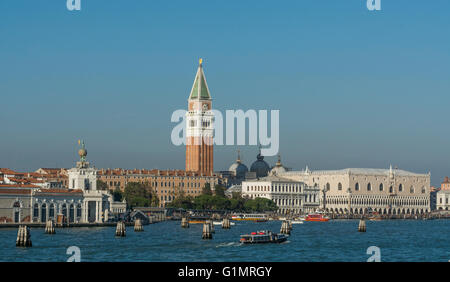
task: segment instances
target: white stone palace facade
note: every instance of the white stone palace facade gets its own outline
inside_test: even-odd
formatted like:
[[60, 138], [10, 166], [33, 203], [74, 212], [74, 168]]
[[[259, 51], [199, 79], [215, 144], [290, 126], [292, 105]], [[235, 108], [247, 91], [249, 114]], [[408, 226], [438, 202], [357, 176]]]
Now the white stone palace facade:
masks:
[[338, 170], [330, 170], [312, 171], [307, 168], [303, 171], [291, 171], [280, 173], [279, 176], [296, 181], [303, 182], [308, 186], [316, 187], [320, 189], [320, 208], [330, 213], [347, 214], [360, 214], [372, 211], [382, 214], [420, 214], [430, 212], [430, 173], [426, 174], [420, 174], [392, 168], [389, 169], [375, 169], [353, 168]]
[[278, 213], [285, 214], [300, 214], [314, 212], [319, 206], [319, 188], [315, 187], [308, 187], [305, 183], [273, 175], [257, 179], [247, 180], [242, 182], [242, 196], [253, 199], [258, 197], [272, 200], [278, 205]]

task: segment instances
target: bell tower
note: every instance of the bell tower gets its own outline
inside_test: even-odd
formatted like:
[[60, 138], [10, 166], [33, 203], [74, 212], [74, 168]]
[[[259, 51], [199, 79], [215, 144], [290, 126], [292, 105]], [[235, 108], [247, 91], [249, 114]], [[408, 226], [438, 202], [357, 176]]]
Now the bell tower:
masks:
[[188, 110], [186, 114], [186, 172], [197, 172], [209, 175], [213, 173], [213, 122], [214, 118], [212, 110], [212, 100], [206, 80], [202, 64], [202, 59], [199, 60], [199, 65], [188, 100]]

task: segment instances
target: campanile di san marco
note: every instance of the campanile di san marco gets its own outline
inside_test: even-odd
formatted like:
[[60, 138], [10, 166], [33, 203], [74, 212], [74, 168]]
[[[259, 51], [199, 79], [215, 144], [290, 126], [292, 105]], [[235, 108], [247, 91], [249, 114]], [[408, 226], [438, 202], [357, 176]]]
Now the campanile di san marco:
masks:
[[214, 131], [213, 126], [213, 122], [214, 118], [212, 110], [212, 100], [206, 80], [202, 64], [202, 59], [199, 60], [199, 65], [189, 97], [188, 102], [188, 110], [186, 114], [186, 171], [197, 172], [209, 175], [213, 172], [213, 135]]

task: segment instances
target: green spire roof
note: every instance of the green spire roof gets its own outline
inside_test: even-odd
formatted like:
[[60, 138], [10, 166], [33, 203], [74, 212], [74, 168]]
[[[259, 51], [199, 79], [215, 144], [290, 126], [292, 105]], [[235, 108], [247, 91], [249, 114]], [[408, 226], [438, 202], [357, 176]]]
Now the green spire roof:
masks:
[[200, 63], [195, 77], [194, 82], [189, 98], [189, 100], [197, 99], [202, 100], [207, 100], [211, 99], [211, 97], [206, 81], [205, 75], [203, 71], [202, 65], [202, 61], [200, 58]]

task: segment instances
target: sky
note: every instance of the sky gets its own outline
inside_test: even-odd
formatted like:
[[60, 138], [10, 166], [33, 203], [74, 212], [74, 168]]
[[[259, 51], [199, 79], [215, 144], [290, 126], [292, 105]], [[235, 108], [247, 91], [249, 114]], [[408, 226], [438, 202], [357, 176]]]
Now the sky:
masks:
[[[185, 169], [185, 147], [171, 144], [170, 135], [175, 124], [170, 121], [172, 111], [187, 108], [187, 100], [198, 65], [198, 58], [202, 58], [214, 108], [221, 111], [242, 109], [269, 110], [280, 110], [280, 152], [283, 164], [291, 169], [338, 169], [350, 167], [387, 168], [391, 165], [419, 173], [432, 173], [432, 185], [437, 186], [450, 171], [449, 153], [450, 57], [450, 0], [382, 0], [382, 11], [368, 11], [365, 0], [319, 0], [267, 1], [173, 0], [131, 1], [81, 0], [82, 11], [67, 11], [65, 1], [0, 0], [0, 166], [23, 171], [35, 170], [40, 167], [72, 167], [77, 159], [78, 139], [85, 139], [89, 160], [98, 168], [136, 168]], [[240, 148], [243, 162], [250, 166], [259, 150], [256, 146], [215, 146], [214, 170], [225, 170], [236, 160], [236, 150]], [[272, 166], [277, 157], [265, 157]]]

